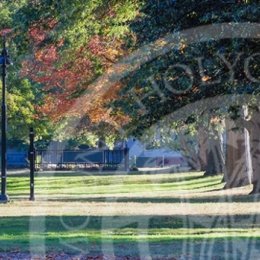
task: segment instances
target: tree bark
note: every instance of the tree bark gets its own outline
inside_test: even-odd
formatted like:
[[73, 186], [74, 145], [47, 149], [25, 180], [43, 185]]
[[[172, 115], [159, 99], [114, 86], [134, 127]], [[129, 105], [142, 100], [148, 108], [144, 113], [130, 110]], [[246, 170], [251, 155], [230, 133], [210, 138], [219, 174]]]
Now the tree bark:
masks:
[[250, 166], [251, 161], [250, 160], [249, 139], [248, 133], [245, 128], [238, 128], [238, 127], [233, 120], [227, 119], [226, 122], [226, 164], [225, 179], [226, 183], [225, 188], [231, 188], [243, 186], [250, 184], [251, 178], [252, 170]]
[[260, 193], [260, 108], [258, 107], [252, 111], [252, 115], [247, 128], [249, 132], [250, 138], [250, 149], [252, 161], [252, 179], [253, 189], [251, 193]]
[[207, 162], [205, 176], [210, 176], [217, 175], [223, 173], [224, 173], [225, 169], [224, 155], [221, 142], [221, 135], [218, 131], [214, 130], [213, 134], [208, 134], [208, 138], [207, 155]]

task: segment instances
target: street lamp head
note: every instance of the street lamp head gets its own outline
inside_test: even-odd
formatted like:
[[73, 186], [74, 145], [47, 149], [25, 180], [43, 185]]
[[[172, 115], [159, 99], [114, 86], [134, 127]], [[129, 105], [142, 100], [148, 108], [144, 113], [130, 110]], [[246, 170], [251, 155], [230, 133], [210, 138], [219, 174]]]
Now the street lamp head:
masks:
[[4, 65], [2, 64], [8, 65], [12, 65], [12, 62], [8, 53], [7, 49], [3, 49], [3, 50], [0, 57], [0, 65]]
[[11, 60], [7, 49], [6, 48], [6, 41], [4, 36], [3, 39], [3, 48], [0, 58], [0, 65], [12, 65], [12, 61]]

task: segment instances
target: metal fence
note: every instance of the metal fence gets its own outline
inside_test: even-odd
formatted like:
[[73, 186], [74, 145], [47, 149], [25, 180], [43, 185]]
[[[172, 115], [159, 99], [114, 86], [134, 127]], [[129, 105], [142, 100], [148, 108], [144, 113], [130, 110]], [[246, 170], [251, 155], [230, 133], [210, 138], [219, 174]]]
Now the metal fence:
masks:
[[36, 150], [36, 169], [41, 169], [45, 170], [52, 169], [89, 169], [98, 170], [96, 169], [109, 170], [115, 170], [117, 169], [128, 170], [129, 166], [129, 156], [128, 149], [116, 150], [110, 150], [93, 149], [89, 150], [80, 150], [76, 151], [60, 150]]
[[180, 167], [181, 166], [187, 166], [187, 163], [184, 158], [180, 157], [166, 157], [163, 156], [159, 157], [136, 157], [135, 159], [135, 163], [136, 167], [141, 168], [146, 167], [153, 168], [159, 167], [172, 166], [172, 165]]
[[[92, 149], [88, 150], [36, 150], [36, 169], [40, 170], [57, 169], [61, 170], [78, 168], [83, 169], [88, 169], [99, 170], [101, 169], [114, 170], [118, 169], [129, 170], [129, 153], [128, 149], [103, 150], [101, 149]], [[187, 166], [187, 163], [185, 159], [180, 157], [135, 157], [131, 164], [139, 168], [149, 167], [152, 168], [169, 166], [173, 165], [178, 166]], [[7, 164], [8, 168], [24, 168], [28, 167], [28, 152], [24, 151], [9, 151], [7, 154]]]

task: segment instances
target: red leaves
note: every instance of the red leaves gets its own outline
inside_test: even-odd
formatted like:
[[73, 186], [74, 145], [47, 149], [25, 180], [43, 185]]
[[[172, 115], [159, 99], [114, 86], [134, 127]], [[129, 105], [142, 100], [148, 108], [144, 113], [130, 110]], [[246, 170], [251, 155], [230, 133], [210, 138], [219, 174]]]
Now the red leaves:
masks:
[[[72, 108], [75, 102], [76, 101], [71, 99], [69, 100], [66, 99], [66, 94], [57, 94], [54, 96], [53, 94], [50, 94], [46, 95], [44, 104], [41, 106], [36, 108], [38, 112], [39, 112], [45, 116], [48, 116], [51, 120], [55, 122], [59, 121], [63, 117], [66, 112]], [[73, 113], [69, 114], [72, 115], [72, 114]]]
[[0, 30], [0, 35], [3, 36], [4, 36], [12, 32], [12, 29], [8, 28], [7, 28]]
[[41, 29], [36, 27], [32, 27], [29, 31], [29, 35], [31, 39], [32, 39], [35, 44], [38, 44], [45, 40], [45, 39], [47, 35], [47, 33]]
[[36, 22], [32, 25], [31, 26], [28, 33], [29, 34], [29, 38], [33, 41], [33, 43], [37, 45], [44, 41], [46, 38], [49, 32], [54, 29], [54, 28], [57, 24], [58, 23], [56, 19], [49, 19], [45, 20], [41, 20], [37, 22]]
[[[72, 49], [66, 49], [63, 56], [61, 47], [63, 47], [64, 39], [50, 44], [44, 41], [49, 37], [49, 33], [54, 29], [57, 24], [56, 19], [50, 19], [45, 21], [41, 20], [35, 23], [31, 26], [28, 34], [31, 40], [33, 52], [33, 56], [22, 64], [22, 75], [38, 83], [42, 84], [43, 89], [46, 93], [44, 103], [41, 107], [37, 107], [37, 111], [49, 117], [54, 121], [59, 121], [62, 117], [85, 113], [96, 123], [103, 121], [114, 123], [115, 119], [122, 122], [127, 119], [122, 115], [116, 115], [110, 116], [110, 111], [106, 108], [106, 104], [117, 98], [121, 85], [117, 84], [104, 93], [98, 89], [89, 89], [89, 84], [100, 72], [100, 63], [103, 70], [108, 70], [116, 61], [120, 57], [124, 54], [121, 41], [114, 39], [107, 39], [98, 35], [94, 35], [87, 43], [76, 50]], [[85, 92], [85, 89], [89, 91], [88, 98], [93, 101], [88, 104], [84, 104], [74, 108], [72, 107], [77, 101], [77, 97], [81, 94]], [[97, 92], [102, 93], [100, 96], [96, 95]]]
[[59, 56], [58, 57], [57, 47], [53, 45], [50, 45], [42, 49], [36, 51], [34, 57], [35, 55], [35, 60], [38, 62], [42, 62], [42, 63], [47, 65], [49, 64], [53, 65], [53, 63], [57, 61]]
[[69, 63], [59, 64], [61, 60], [59, 52], [59, 47], [60, 43], [56, 44], [51, 44], [42, 48], [34, 47], [35, 50], [33, 58], [22, 63], [22, 75], [29, 78], [34, 81], [43, 85], [43, 89], [47, 92], [44, 103], [41, 107], [37, 107], [37, 111], [51, 118], [51, 120], [56, 121], [60, 120], [65, 114], [70, 115], [75, 115], [74, 111], [71, 109], [75, 101], [72, 97], [78, 90], [84, 88], [83, 82], [88, 79], [91, 74], [92, 63], [88, 58], [87, 59], [81, 50], [75, 52], [73, 58]]
[[102, 41], [101, 37], [97, 35], [93, 37], [92, 37], [89, 42], [88, 44], [88, 48], [92, 54], [96, 55], [100, 55], [101, 54], [104, 52], [104, 43]]

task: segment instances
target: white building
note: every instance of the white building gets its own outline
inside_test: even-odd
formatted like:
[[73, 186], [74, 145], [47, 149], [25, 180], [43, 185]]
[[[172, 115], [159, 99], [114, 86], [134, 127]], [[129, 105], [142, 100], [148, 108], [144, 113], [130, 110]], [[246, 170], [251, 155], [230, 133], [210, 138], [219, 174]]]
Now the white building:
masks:
[[187, 166], [187, 162], [185, 158], [181, 153], [182, 152], [172, 150], [166, 147], [164, 148], [150, 149], [146, 149], [145, 144], [142, 143], [138, 140], [132, 138], [127, 141], [127, 147], [129, 148], [129, 152], [130, 160], [132, 164], [137, 166], [138, 167], [153, 167], [176, 166]]

